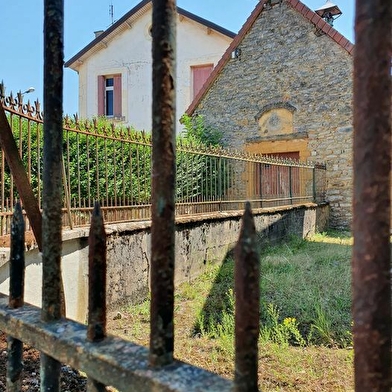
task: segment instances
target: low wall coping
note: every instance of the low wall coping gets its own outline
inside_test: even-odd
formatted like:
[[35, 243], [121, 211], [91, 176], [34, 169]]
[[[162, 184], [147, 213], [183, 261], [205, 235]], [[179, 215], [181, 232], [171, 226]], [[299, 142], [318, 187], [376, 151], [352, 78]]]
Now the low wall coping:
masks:
[[[214, 213], [180, 216], [175, 218], [176, 225], [183, 225], [200, 221], [223, 220], [235, 217], [241, 218], [244, 212], [236, 210], [237, 211], [214, 212]], [[151, 220], [146, 220], [142, 221], [138, 221], [115, 223], [105, 224], [105, 229], [108, 236], [117, 234], [118, 233], [128, 233], [149, 229], [151, 226]], [[257, 208], [252, 210], [253, 215], [270, 214], [304, 208], [315, 208], [319, 206], [327, 205], [329, 203], [322, 203], [318, 204], [314, 203], [302, 203], [304, 204], [280, 206], [265, 208]], [[89, 227], [84, 226], [71, 229], [63, 230], [62, 235], [62, 241], [64, 242], [81, 238], [88, 238], [89, 234]], [[9, 260], [10, 248], [0, 248], [0, 267]], [[36, 248], [36, 243], [29, 250]]]

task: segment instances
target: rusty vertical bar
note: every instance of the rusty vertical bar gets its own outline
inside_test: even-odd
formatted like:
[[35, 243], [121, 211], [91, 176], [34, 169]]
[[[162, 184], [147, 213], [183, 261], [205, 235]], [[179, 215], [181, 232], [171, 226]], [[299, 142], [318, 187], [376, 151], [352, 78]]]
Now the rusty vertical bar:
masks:
[[290, 204], [293, 204], [293, 190], [292, 167], [290, 164], [288, 167], [289, 185], [289, 194]]
[[153, 45], [152, 49], [153, 59], [153, 105], [152, 114], [153, 120], [152, 143], [152, 195], [151, 262], [151, 313], [150, 356], [149, 361], [152, 366], [162, 366], [173, 362], [174, 332], [173, 318], [174, 298], [174, 271], [175, 257], [174, 253], [175, 225], [174, 217], [175, 213], [175, 85], [175, 53], [176, 37], [175, 33], [176, 9], [176, 0], [153, 0], [153, 18], [152, 29]]
[[67, 175], [65, 167], [64, 158], [63, 156], [62, 163], [62, 174], [64, 191], [64, 195], [67, 212], [68, 219], [70, 228], [72, 231], [73, 227], [72, 216], [71, 210], [71, 206], [70, 197], [71, 197], [70, 193], [70, 189], [68, 185]]
[[219, 208], [219, 212], [222, 212], [222, 157], [220, 156], [219, 155], [217, 164], [218, 180], [218, 185], [217, 183], [218, 189], [218, 195], [219, 205], [218, 203]]
[[317, 197], [317, 190], [316, 173], [316, 165], [314, 165], [312, 171], [312, 188], [313, 198], [313, 202], [316, 203], [318, 202]]
[[235, 392], [247, 392], [258, 391], [258, 344], [260, 312], [260, 258], [258, 250], [255, 226], [250, 204], [251, 203], [247, 202], [245, 208], [239, 240], [235, 248], [235, 375], [234, 380], [235, 384], [234, 389]]
[[[43, 177], [43, 256], [42, 319], [47, 322], [58, 320], [63, 316], [63, 306], [61, 266], [61, 257], [62, 239], [61, 235], [62, 223], [62, 152], [63, 130], [63, 52], [64, 0], [44, 0], [44, 106], [45, 120], [44, 124]], [[50, 357], [41, 353], [41, 392], [60, 392], [60, 373], [61, 363]]]
[[263, 208], [263, 203], [264, 191], [263, 186], [264, 176], [263, 171], [264, 163], [259, 163], [260, 170], [259, 181], [258, 179], [260, 186], [259, 184], [260, 202], [260, 208]]
[[[5, 158], [2, 150], [0, 147], [0, 213], [6, 212], [5, 211], [5, 183], [4, 178], [5, 180], [5, 171], [4, 173], [5, 165]], [[4, 216], [1, 216], [0, 221], [0, 236], [4, 235]]]
[[[11, 244], [10, 267], [9, 307], [15, 309], [24, 305], [24, 287], [25, 265], [25, 259], [24, 255], [25, 249], [25, 226], [21, 206], [18, 201], [16, 204], [11, 226]], [[21, 390], [21, 374], [23, 367], [22, 358], [23, 360], [23, 342], [10, 336], [7, 343], [8, 347], [7, 376], [6, 374], [7, 391], [12, 392], [16, 392]]]
[[355, 28], [356, 40], [354, 56], [354, 197], [353, 202], [354, 218], [353, 225], [354, 243], [352, 265], [353, 304], [352, 308], [354, 325], [353, 330], [354, 342], [355, 392], [369, 391], [378, 392], [391, 392], [391, 313], [390, 242], [390, 182], [391, 160], [391, 58], [392, 2], [383, 0], [356, 0]]
[[[100, 207], [98, 202], [96, 202], [93, 210], [89, 236], [89, 293], [88, 320], [87, 339], [92, 342], [98, 342], [103, 340], [106, 336], [106, 236], [103, 218]], [[106, 391], [105, 385], [89, 377], [87, 390], [90, 392], [102, 392]]]
[[[90, 135], [86, 135], [86, 148], [87, 176], [88, 179], [87, 184], [88, 206], [88, 207], [92, 207], [94, 203], [93, 202], [92, 189], [92, 185], [90, 179], [90, 175], [92, 167], [92, 163], [90, 157], [91, 152], [90, 149]], [[110, 174], [113, 179], [114, 187], [114, 192], [116, 192], [116, 177], [116, 163], [114, 158], [113, 163], [113, 167], [114, 171]], [[112, 144], [114, 143], [113, 139], [112, 141], [111, 140]]]

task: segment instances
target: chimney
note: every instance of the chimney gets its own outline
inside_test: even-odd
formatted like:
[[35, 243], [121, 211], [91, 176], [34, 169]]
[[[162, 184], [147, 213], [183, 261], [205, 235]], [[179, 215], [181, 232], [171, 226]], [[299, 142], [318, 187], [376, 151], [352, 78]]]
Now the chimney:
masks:
[[95, 38], [99, 37], [104, 31], [105, 30], [99, 30], [94, 32], [95, 36]]

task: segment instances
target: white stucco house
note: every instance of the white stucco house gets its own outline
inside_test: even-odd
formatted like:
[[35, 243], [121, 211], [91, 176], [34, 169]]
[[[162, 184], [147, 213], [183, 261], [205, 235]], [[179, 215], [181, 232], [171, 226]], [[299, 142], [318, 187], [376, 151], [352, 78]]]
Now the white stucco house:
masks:
[[[152, 98], [152, 59], [151, 48], [152, 0], [143, 0], [105, 31], [96, 32], [96, 38], [64, 64], [79, 74], [79, 118], [91, 118], [97, 116], [104, 116], [131, 126], [138, 130], [150, 131], [152, 126], [151, 114]], [[234, 33], [178, 7], [177, 8], [177, 120], [182, 116], [234, 38]]]

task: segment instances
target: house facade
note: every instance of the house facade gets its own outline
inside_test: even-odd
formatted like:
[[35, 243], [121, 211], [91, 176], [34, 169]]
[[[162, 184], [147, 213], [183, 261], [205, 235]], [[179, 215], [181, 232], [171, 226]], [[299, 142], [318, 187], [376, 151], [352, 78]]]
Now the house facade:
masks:
[[[151, 48], [152, 2], [144, 0], [106, 30], [97, 32], [94, 40], [64, 64], [79, 74], [79, 117], [84, 118], [102, 116], [131, 126], [138, 130], [151, 130], [152, 82], [152, 59]], [[181, 117], [206, 80], [234, 37], [234, 33], [206, 20], [177, 7], [177, 120]]]
[[272, 0], [258, 4], [232, 43], [187, 111], [188, 115], [202, 115], [207, 126], [223, 131], [225, 146], [244, 150], [252, 153], [323, 162], [327, 164], [327, 199], [331, 206], [330, 224], [334, 227], [349, 227], [352, 219], [351, 201], [352, 197], [352, 83], [352, 60], [353, 44], [306, 6], [297, 0]]

